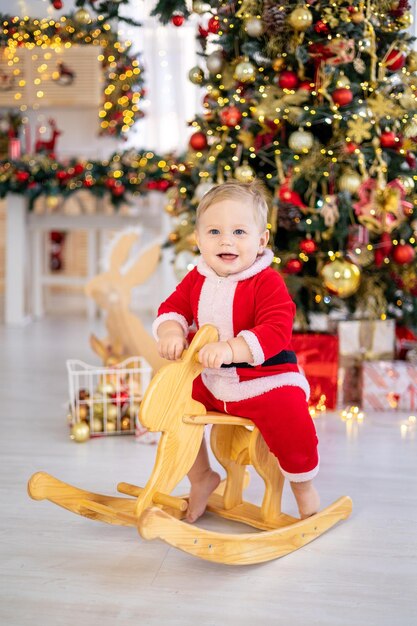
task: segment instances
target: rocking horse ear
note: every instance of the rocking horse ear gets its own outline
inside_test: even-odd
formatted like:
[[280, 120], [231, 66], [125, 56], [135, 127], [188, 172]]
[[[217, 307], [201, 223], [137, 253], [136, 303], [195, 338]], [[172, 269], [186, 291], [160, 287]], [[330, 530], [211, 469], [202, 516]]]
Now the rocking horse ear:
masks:
[[132, 288], [145, 282], [154, 272], [159, 262], [161, 246], [159, 242], [152, 245], [139, 253], [138, 257], [131, 267], [129, 267], [123, 275], [123, 281], [128, 287]]
[[113, 271], [119, 271], [128, 258], [131, 249], [133, 245], [139, 236], [139, 232], [131, 232], [124, 234], [119, 238], [116, 241], [112, 246], [110, 254], [110, 269]]
[[205, 344], [214, 342], [218, 341], [218, 332], [216, 328], [212, 325], [206, 324], [201, 327], [196, 334], [193, 339], [188, 349], [184, 353], [183, 360], [187, 361], [192, 360], [198, 361], [198, 352]]

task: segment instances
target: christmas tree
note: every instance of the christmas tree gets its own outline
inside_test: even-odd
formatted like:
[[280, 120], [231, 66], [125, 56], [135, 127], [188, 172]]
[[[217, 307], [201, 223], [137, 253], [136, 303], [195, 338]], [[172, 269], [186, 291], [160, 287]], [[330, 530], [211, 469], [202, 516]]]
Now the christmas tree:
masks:
[[[178, 167], [176, 187], [170, 191], [169, 211], [178, 218], [170, 240], [176, 245], [178, 269], [190, 267], [196, 250], [193, 236], [195, 205], [210, 186], [231, 178], [249, 182], [255, 175], [265, 181], [273, 196], [270, 220], [275, 268], [283, 274], [298, 306], [301, 324], [308, 324], [310, 313], [318, 311], [383, 319], [391, 317], [417, 325], [417, 278], [415, 256], [417, 221], [414, 215], [417, 199], [415, 194], [417, 135], [417, 53], [411, 49], [413, 38], [406, 32], [413, 20], [407, 0], [345, 1], [310, 0], [306, 3], [247, 0], [235, 2], [193, 2], [193, 12], [198, 14], [198, 37], [201, 48], [201, 62], [190, 70], [190, 80], [203, 88], [203, 113], [195, 116], [187, 155]], [[189, 15], [189, 4], [161, 0], [153, 11], [162, 20], [180, 26]]]

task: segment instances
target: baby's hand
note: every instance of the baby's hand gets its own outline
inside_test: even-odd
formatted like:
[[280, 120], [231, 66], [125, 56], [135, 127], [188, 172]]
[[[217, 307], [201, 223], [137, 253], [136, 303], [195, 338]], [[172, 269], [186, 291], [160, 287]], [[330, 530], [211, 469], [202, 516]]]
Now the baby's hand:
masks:
[[186, 347], [186, 338], [178, 334], [169, 334], [162, 337], [158, 339], [158, 351], [161, 357], [170, 360], [176, 360], [180, 358], [183, 352]]
[[198, 356], [199, 361], [205, 368], [220, 368], [222, 364], [230, 364], [233, 360], [233, 352], [231, 346], [226, 342], [222, 341], [220, 342], [208, 343], [199, 351]]

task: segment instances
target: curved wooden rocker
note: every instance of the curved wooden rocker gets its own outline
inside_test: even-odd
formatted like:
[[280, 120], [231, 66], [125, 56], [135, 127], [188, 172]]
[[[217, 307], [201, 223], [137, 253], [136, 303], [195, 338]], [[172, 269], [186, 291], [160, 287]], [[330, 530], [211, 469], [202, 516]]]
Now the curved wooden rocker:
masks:
[[[203, 405], [191, 398], [193, 380], [201, 371], [202, 367], [197, 360], [197, 353], [205, 343], [217, 340], [217, 330], [210, 326], [205, 326], [200, 329], [180, 361], [164, 366], [154, 377], [143, 399], [141, 410], [141, 423], [150, 430], [162, 432], [152, 473], [144, 488], [124, 483], [118, 485], [118, 491], [131, 497], [114, 497], [91, 493], [66, 484], [43, 472], [35, 473], [29, 481], [28, 490], [31, 497], [38, 500], [47, 499], [82, 516], [112, 524], [136, 526], [141, 536], [146, 539], [160, 538], [169, 544], [198, 557], [215, 562], [240, 565], [267, 561], [287, 554], [307, 544], [350, 514], [352, 507], [350, 497], [343, 496], [317, 514], [303, 520], [281, 513], [281, 499], [284, 479], [276, 459], [268, 449], [258, 429], [248, 419], [217, 413], [207, 413]], [[209, 498], [208, 510], [224, 518], [244, 523], [258, 530], [243, 534], [233, 534], [209, 531], [182, 521], [188, 505], [187, 496], [179, 497], [169, 495], [178, 483], [186, 476], [193, 464], [200, 446], [206, 424], [212, 424], [211, 443], [213, 452], [226, 471], [226, 478]], [[248, 474], [245, 467], [251, 463], [264, 481], [265, 491], [261, 507], [243, 500], [243, 491], [247, 483]]]

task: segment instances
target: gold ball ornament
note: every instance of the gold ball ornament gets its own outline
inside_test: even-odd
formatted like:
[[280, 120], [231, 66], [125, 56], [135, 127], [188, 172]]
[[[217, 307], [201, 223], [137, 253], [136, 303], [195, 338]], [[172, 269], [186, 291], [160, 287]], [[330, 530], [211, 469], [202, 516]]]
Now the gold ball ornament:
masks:
[[84, 442], [88, 440], [90, 436], [90, 427], [86, 422], [82, 421], [83, 422], [78, 422], [73, 425], [71, 429], [71, 439], [77, 442], [77, 443]]
[[107, 412], [105, 413], [108, 421], [112, 421], [116, 423], [118, 414], [118, 409], [116, 405], [112, 404], [108, 404], [107, 407]]
[[288, 145], [294, 152], [298, 153], [307, 152], [313, 147], [314, 139], [313, 134], [302, 129], [300, 129], [292, 133], [291, 134], [288, 139]]
[[244, 28], [248, 35], [255, 38], [259, 37], [263, 34], [264, 30], [264, 25], [261, 19], [257, 17], [250, 17], [245, 20], [244, 24]]
[[276, 57], [272, 62], [272, 67], [275, 72], [280, 72], [285, 66], [285, 62], [284, 58], [280, 57]]
[[89, 412], [89, 409], [87, 405], [81, 405], [77, 407], [77, 416], [79, 420], [86, 420], [88, 416]]
[[194, 0], [192, 4], [192, 10], [199, 15], [201, 15], [211, 10], [209, 9], [211, 8], [209, 3], [198, 0]]
[[88, 11], [83, 8], [79, 8], [75, 13], [74, 16], [74, 20], [80, 24], [84, 24], [85, 25], [91, 23], [92, 20], [90, 15]]
[[234, 73], [234, 78], [240, 82], [245, 83], [249, 83], [254, 81], [256, 77], [256, 69], [254, 65], [248, 61], [242, 61], [236, 65]]
[[336, 84], [337, 88], [350, 88], [351, 86], [350, 80], [349, 79], [345, 74], [341, 73], [337, 79]]
[[396, 19], [397, 23], [404, 29], [408, 29], [413, 23], [413, 14], [409, 11], [405, 11], [402, 15], [397, 18]]
[[58, 197], [54, 195], [48, 195], [46, 198], [46, 204], [48, 209], [54, 210], [59, 205], [60, 201]]
[[255, 172], [247, 162], [246, 162], [234, 169], [234, 176], [239, 182], [246, 183], [252, 182], [255, 177]]
[[364, 13], [362, 11], [358, 10], [358, 11], [353, 12], [350, 17], [351, 21], [356, 25], [361, 23], [364, 21], [365, 17]]
[[341, 191], [346, 191], [354, 195], [358, 190], [362, 182], [361, 176], [353, 169], [349, 169], [344, 171], [337, 181], [338, 189]]
[[330, 293], [341, 298], [346, 298], [354, 294], [359, 288], [361, 277], [361, 271], [355, 264], [343, 259], [336, 259], [325, 264], [321, 271], [321, 273], [325, 287]]
[[99, 418], [98, 417], [94, 417], [91, 422], [92, 432], [99, 432], [103, 431], [103, 421]]
[[191, 83], [196, 84], [196, 85], [201, 84], [204, 78], [204, 73], [203, 71], [200, 67], [196, 66], [192, 68], [191, 69], [188, 74], [188, 77]]
[[113, 433], [117, 430], [116, 425], [116, 423], [108, 421], [106, 424], [106, 425], [105, 429], [107, 433]]
[[126, 416], [122, 418], [121, 423], [121, 429], [122, 431], [126, 431], [131, 430], [131, 422], [130, 417]]
[[294, 30], [301, 32], [306, 31], [311, 25], [313, 21], [313, 16], [311, 12], [308, 8], [300, 6], [293, 10], [288, 17], [288, 21]]

